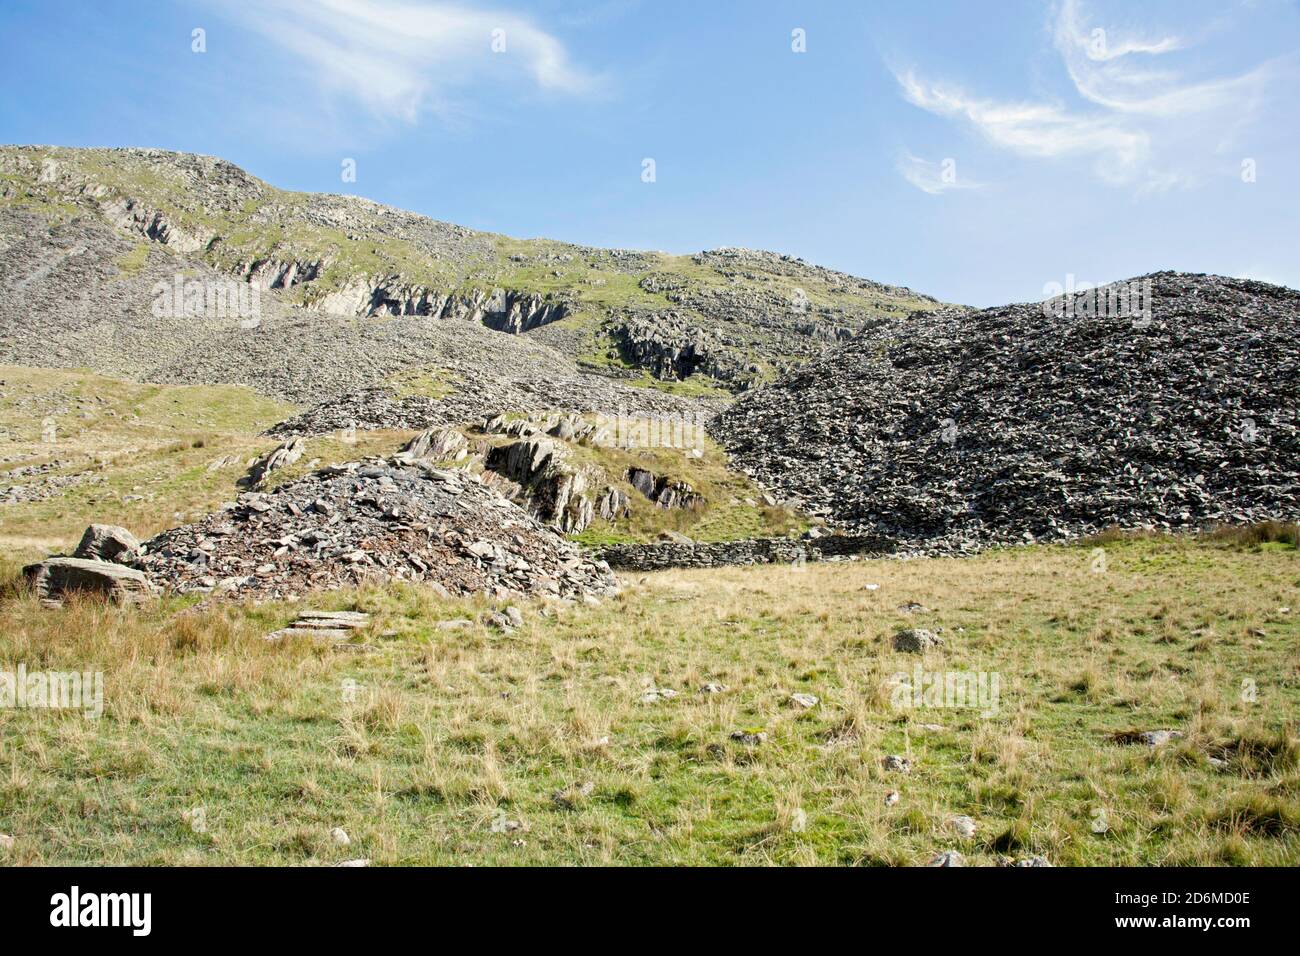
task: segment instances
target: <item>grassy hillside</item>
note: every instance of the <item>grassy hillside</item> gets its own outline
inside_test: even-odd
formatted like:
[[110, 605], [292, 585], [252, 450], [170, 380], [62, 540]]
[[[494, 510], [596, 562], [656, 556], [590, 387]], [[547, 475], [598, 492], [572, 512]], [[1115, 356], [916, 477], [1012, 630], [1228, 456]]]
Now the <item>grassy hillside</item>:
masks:
[[[260, 433], [294, 412], [294, 407], [234, 386], [164, 386], [121, 381], [85, 371], [0, 366], [0, 496], [11, 486], [49, 488], [45, 498], [0, 504], [0, 546], [27, 560], [71, 549], [91, 521], [121, 524], [143, 538], [206, 514], [235, 497], [252, 460], [280, 443]], [[701, 434], [702, 458], [688, 458], [677, 448], [614, 449], [568, 445], [575, 462], [623, 489], [631, 500], [632, 516], [614, 523], [598, 520], [578, 539], [588, 544], [651, 540], [664, 530], [680, 531], [704, 541], [787, 534], [807, 526], [799, 516], [762, 503], [760, 490], [747, 478], [728, 469], [723, 451]], [[376, 430], [313, 436], [301, 460], [271, 475], [267, 487], [294, 480], [323, 464], [393, 453], [415, 434], [408, 430]], [[627, 468], [635, 466], [688, 481], [707, 499], [703, 507], [687, 510], [658, 508], [625, 482]], [[391, 382], [397, 394], [443, 394], [455, 384], [419, 371], [397, 377]], [[36, 474], [23, 473], [30, 468], [48, 469]], [[481, 471], [481, 461], [468, 464]]]
[[[910, 290], [855, 277], [769, 253], [727, 250], [687, 255], [594, 248], [546, 239], [521, 239], [467, 229], [349, 195], [295, 193], [275, 188], [229, 163], [210, 157], [141, 149], [77, 149], [33, 146], [0, 148], [0, 213], [8, 206], [38, 213], [52, 225], [74, 223], [78, 217], [103, 217], [124, 237], [174, 254], [180, 270], [195, 262], [244, 279], [258, 269], [296, 265], [291, 282], [269, 294], [285, 306], [322, 306], [331, 295], [347, 288], [346, 309], [356, 308], [374, 287], [466, 296], [501, 289], [562, 303], [566, 313], [544, 340], [593, 368], [630, 374], [634, 383], [653, 385], [657, 380], [626, 365], [617, 333], [629, 319], [681, 322], [675, 341], [698, 340], [727, 365], [729, 381], [714, 380], [704, 370], [689, 374], [693, 393], [739, 388], [772, 378], [780, 369], [806, 359], [845, 334], [876, 320], [936, 307], [935, 300]], [[148, 247], [138, 246], [117, 261], [119, 276], [135, 276], [149, 259]], [[660, 375], [670, 388], [678, 388], [673, 376]]]
[[[523, 606], [525, 625], [511, 633], [481, 623], [487, 604], [439, 600], [407, 587], [321, 596], [313, 605], [368, 609], [375, 622], [350, 651], [259, 640], [293, 614], [289, 606], [119, 610], [87, 603], [52, 612], [13, 594], [0, 601], [0, 659], [55, 670], [103, 670], [106, 708], [98, 721], [71, 712], [0, 710], [0, 831], [15, 837], [7, 863], [327, 864], [359, 857], [381, 864], [770, 863], [917, 864], [948, 848], [983, 866], [1003, 856], [1045, 855], [1054, 864], [1300, 864], [1300, 772], [1297, 741], [1300, 554], [1290, 544], [1156, 538], [1105, 542], [1103, 563], [1091, 546], [1019, 549], [967, 559], [675, 572], [636, 578], [622, 597], [599, 608]], [[950, 708], [894, 709], [890, 679], [921, 661], [928, 671], [977, 670], [1001, 675], [996, 713]], [[898, 626], [942, 627], [947, 645], [920, 658], [890, 649]], [[1117, 732], [1174, 728], [1187, 736], [1157, 749], [1115, 742]], [[953, 814], [972, 817], [977, 833], [963, 838], [948, 823]], [[911, 773], [884, 770], [885, 754], [908, 756]], [[647, 687], [677, 689], [679, 696], [643, 703]], [[730, 739], [735, 731], [767, 734], [756, 747]], [[789, 702], [794, 691], [821, 699], [807, 710]], [[351, 835], [347, 848], [332, 842], [334, 826]]]
[[[290, 413], [293, 407], [235, 386], [164, 386], [121, 381], [83, 371], [0, 367], [0, 493], [14, 485], [44, 486], [52, 479], [67, 482], [42, 500], [0, 505], [0, 544], [32, 556], [73, 545], [91, 519], [123, 524], [142, 534], [150, 534], [228, 501], [235, 481], [246, 471], [248, 460], [275, 444], [257, 433]], [[34, 476], [14, 472], [32, 466], [50, 469]]]

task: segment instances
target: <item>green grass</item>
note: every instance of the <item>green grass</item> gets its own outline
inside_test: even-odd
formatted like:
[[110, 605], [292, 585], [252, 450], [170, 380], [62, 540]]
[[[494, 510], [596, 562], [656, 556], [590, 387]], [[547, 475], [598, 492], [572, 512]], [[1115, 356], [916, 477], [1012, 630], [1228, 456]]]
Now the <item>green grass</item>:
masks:
[[[166, 386], [113, 379], [84, 370], [38, 369], [4, 366], [0, 368], [0, 428], [6, 436], [6, 463], [0, 467], [0, 487], [27, 483], [38, 479], [7, 476], [10, 469], [55, 462], [55, 475], [75, 477], [78, 483], [59, 495], [35, 502], [0, 505], [0, 544], [29, 556], [72, 546], [91, 519], [122, 524], [145, 536], [214, 509], [235, 495], [235, 481], [246, 471], [248, 460], [277, 444], [258, 433], [293, 412], [293, 405], [262, 397], [240, 386]], [[208, 470], [217, 459], [231, 459], [219, 469]]]
[[[483, 623], [487, 602], [443, 600], [409, 586], [319, 596], [313, 606], [365, 608], [375, 619], [352, 652], [259, 640], [294, 613], [288, 604], [191, 610], [174, 601], [126, 611], [87, 603], [49, 612], [12, 593], [0, 602], [0, 660], [48, 670], [101, 669], [106, 679], [105, 714], [97, 721], [66, 711], [0, 710], [0, 831], [15, 837], [8, 863], [326, 864], [360, 856], [379, 864], [919, 864], [941, 849], [959, 849], [972, 864], [991, 864], [1001, 855], [1045, 854], [1056, 865], [1295, 865], [1300, 862], [1300, 771], [1297, 767], [1300, 556], [1294, 551], [1214, 540], [1155, 538], [1108, 543], [1106, 572], [1093, 573], [1090, 546], [1013, 549], [970, 558], [676, 572], [633, 577], [624, 595], [597, 608], [524, 604], [525, 626], [507, 633]], [[894, 710], [888, 681], [923, 659], [893, 652], [888, 639], [898, 626], [943, 627], [947, 645], [923, 657], [926, 669], [998, 672], [1002, 680], [998, 711], [987, 718], [970, 709]], [[1114, 743], [1116, 732], [1176, 728], [1187, 737], [1157, 750]], [[960, 838], [946, 823], [956, 813], [976, 819], [975, 838]], [[911, 757], [910, 774], [885, 772], [880, 759], [891, 752]], [[681, 691], [674, 699], [640, 703], [649, 683]], [[768, 734], [756, 748], [729, 739], [740, 728]], [[795, 690], [821, 698], [807, 711], [788, 703]], [[336, 825], [351, 834], [352, 846], [335, 846], [328, 835]], [[447, 631], [434, 622], [464, 616], [476, 623]], [[708, 680], [727, 685], [722, 694], [697, 693]], [[931, 609], [911, 615], [896, 609], [909, 600]]]
[[120, 257], [116, 263], [120, 278], [132, 277], [142, 271], [147, 263], [152, 243], [142, 240], [136, 243], [129, 252]]

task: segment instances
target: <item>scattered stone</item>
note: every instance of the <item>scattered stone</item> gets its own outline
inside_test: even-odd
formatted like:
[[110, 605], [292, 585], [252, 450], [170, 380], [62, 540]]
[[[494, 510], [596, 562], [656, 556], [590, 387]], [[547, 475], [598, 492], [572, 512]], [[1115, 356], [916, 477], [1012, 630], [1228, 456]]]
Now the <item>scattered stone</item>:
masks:
[[953, 850], [947, 850], [937, 854], [925, 865], [928, 867], [965, 867], [965, 859], [960, 852]]
[[896, 651], [911, 653], [922, 653], [930, 648], [943, 645], [944, 641], [932, 632], [925, 629], [912, 628], [899, 631], [893, 638], [893, 646]]
[[593, 782], [587, 781], [580, 785], [552, 793], [552, 802], [561, 809], [570, 810], [576, 809], [582, 802], [594, 792], [595, 786]]
[[883, 765], [885, 770], [905, 773], [909, 773], [912, 767], [912, 761], [904, 756], [890, 754], [883, 758]]
[[763, 743], [767, 740], [767, 733], [760, 730], [736, 730], [730, 736], [731, 739], [740, 743], [746, 746], [757, 746]]
[[307, 638], [338, 643], [348, 642], [356, 632], [367, 627], [370, 622], [370, 616], [364, 612], [348, 611], [320, 611], [309, 610], [300, 612], [296, 619], [283, 628], [266, 635], [265, 639], [273, 642], [282, 640], [286, 637]]
[[964, 815], [960, 815], [949, 818], [948, 823], [949, 827], [955, 831], [958, 835], [965, 839], [972, 839], [976, 833], [977, 827], [976, 823], [971, 817]]
[[340, 827], [336, 827], [331, 830], [331, 838], [336, 845], [347, 846], [351, 844], [351, 839], [344, 829]]
[[1182, 739], [1184, 735], [1182, 732], [1174, 730], [1154, 730], [1141, 732], [1139, 736], [1142, 743], [1150, 747], [1155, 747], [1162, 746], [1174, 740]]
[[884, 796], [884, 802], [887, 807], [896, 805], [900, 799], [900, 793], [896, 790], [889, 790]]
[[694, 546], [695, 543], [693, 539], [681, 533], [669, 530], [663, 530], [657, 536], [659, 541], [684, 546]]
[[522, 612], [514, 606], [509, 606], [499, 611], [492, 612], [488, 617], [488, 622], [503, 630], [514, 630], [523, 625], [524, 619]]
[[790, 696], [790, 702], [799, 707], [804, 709], [808, 709], [816, 706], [819, 701], [818, 697], [808, 693], [798, 692]]
[[514, 819], [510, 819], [504, 811], [498, 811], [491, 822], [490, 827], [491, 832], [498, 833], [508, 833], [517, 831], [522, 828], [522, 822]]
[[670, 700], [679, 695], [677, 690], [669, 688], [658, 688], [650, 685], [643, 693], [641, 697], [641, 702], [649, 704]]
[[454, 630], [472, 626], [474, 622], [472, 620], [464, 618], [446, 619], [433, 622], [434, 627], [441, 630]]
[[724, 693], [727, 689], [725, 685], [715, 682], [708, 682], [701, 686], [700, 693], [708, 695]]
[[346, 868], [360, 868], [369, 867], [370, 863], [369, 859], [363, 858], [344, 861], [334, 864], [335, 867]]

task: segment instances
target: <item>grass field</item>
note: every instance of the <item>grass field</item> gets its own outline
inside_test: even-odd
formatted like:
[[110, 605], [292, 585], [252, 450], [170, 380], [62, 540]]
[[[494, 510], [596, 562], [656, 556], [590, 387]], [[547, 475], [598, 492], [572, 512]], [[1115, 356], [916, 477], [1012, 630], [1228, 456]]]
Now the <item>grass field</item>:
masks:
[[[78, 711], [0, 709], [0, 831], [14, 839], [0, 857], [6, 863], [329, 864], [362, 857], [376, 864], [920, 864], [942, 849], [958, 849], [972, 865], [1037, 854], [1057, 865], [1190, 864], [1300, 864], [1300, 553], [1269, 534], [1206, 539], [1142, 538], [1009, 550], [969, 558], [747, 568], [630, 576], [624, 594], [597, 607], [519, 604], [526, 623], [510, 632], [482, 623], [490, 606], [397, 587], [321, 596], [312, 606], [370, 610], [374, 623], [347, 649], [260, 640], [296, 612], [290, 605], [189, 607], [171, 601], [128, 610], [84, 602], [51, 612], [12, 588], [0, 600], [0, 669], [104, 672], [103, 716], [91, 720]], [[995, 707], [902, 707], [891, 682], [920, 664], [929, 672], [984, 672], [1000, 681]], [[902, 626], [941, 628], [946, 644], [921, 656], [894, 652], [889, 638]], [[1118, 742], [1114, 736], [1154, 728], [1186, 734], [1161, 748]], [[889, 753], [911, 760], [909, 774], [883, 769]], [[969, 815], [977, 831], [962, 837], [949, 820]], [[796, 691], [820, 698], [806, 710], [789, 700]], [[766, 735], [756, 746], [731, 739], [735, 731]], [[347, 847], [330, 837], [337, 826], [351, 836]]]

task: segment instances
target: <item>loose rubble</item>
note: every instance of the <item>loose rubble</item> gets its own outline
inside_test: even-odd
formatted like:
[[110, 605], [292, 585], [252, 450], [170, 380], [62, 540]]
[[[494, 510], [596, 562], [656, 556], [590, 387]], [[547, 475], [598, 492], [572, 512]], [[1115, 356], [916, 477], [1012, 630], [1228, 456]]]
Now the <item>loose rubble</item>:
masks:
[[738, 465], [780, 497], [801, 501], [808, 511], [848, 528], [897, 538], [905, 550], [921, 553], [972, 551], [990, 544], [1061, 540], [1110, 528], [1182, 529], [1294, 517], [1300, 510], [1300, 292], [1264, 283], [1212, 276], [1160, 273], [1151, 276], [1151, 315], [1052, 315], [1038, 302], [972, 312], [952, 309], [884, 321], [772, 386], [744, 396], [709, 424]]
[[397, 457], [369, 459], [325, 468], [267, 493], [250, 492], [199, 522], [168, 531], [146, 542], [137, 566], [157, 584], [179, 591], [278, 599], [375, 580], [406, 580], [436, 585], [450, 593], [533, 594], [577, 601], [615, 592], [616, 581], [606, 565], [584, 557], [577, 548], [465, 471], [443, 470]]

